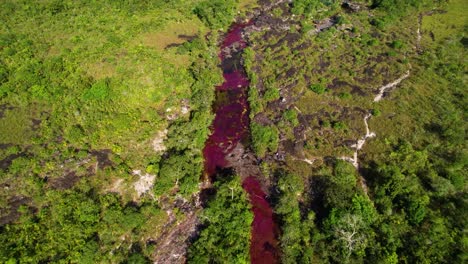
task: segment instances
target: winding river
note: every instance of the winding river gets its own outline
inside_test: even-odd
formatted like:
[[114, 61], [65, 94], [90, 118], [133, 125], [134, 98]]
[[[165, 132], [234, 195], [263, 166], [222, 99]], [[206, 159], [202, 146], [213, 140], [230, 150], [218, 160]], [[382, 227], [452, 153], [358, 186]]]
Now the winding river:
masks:
[[[212, 133], [208, 139], [204, 148], [205, 168], [205, 175], [212, 178], [219, 169], [230, 167], [226, 158], [239, 143], [248, 140], [249, 134], [249, 116], [248, 93], [249, 81], [246, 73], [241, 64], [242, 51], [248, 45], [243, 34], [246, 27], [253, 23], [233, 24], [221, 43], [219, 56], [221, 60], [221, 66], [223, 71], [224, 81], [222, 85], [216, 87], [216, 100], [213, 107], [216, 115], [211, 127]], [[257, 264], [264, 263], [278, 263], [277, 228], [273, 218], [273, 213], [259, 182], [253, 175], [243, 179], [242, 186], [249, 195], [254, 218], [251, 228], [251, 242], [250, 253], [251, 263]]]

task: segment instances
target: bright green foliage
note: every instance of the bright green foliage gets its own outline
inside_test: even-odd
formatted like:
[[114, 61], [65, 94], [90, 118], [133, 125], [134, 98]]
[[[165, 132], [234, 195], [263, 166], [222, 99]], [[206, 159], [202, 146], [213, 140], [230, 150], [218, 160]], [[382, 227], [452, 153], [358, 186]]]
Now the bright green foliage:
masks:
[[256, 87], [252, 86], [250, 88], [249, 86], [248, 97], [249, 104], [250, 110], [250, 116], [251, 118], [257, 114], [263, 111], [264, 107], [263, 102], [260, 98], [260, 97], [259, 93]]
[[334, 208], [347, 208], [351, 201], [356, 191], [357, 186], [357, 182], [356, 173], [353, 166], [348, 163], [344, 161], [338, 160], [335, 165], [333, 173], [328, 182], [327, 187], [324, 191], [324, 200], [325, 206], [331, 209]]
[[411, 8], [418, 7], [425, 3], [429, 1], [425, 0], [373, 0], [371, 5], [375, 8], [378, 8], [384, 11], [390, 16], [400, 16], [404, 14], [410, 10], [407, 9]]
[[273, 86], [269, 86], [266, 90], [264, 95], [263, 98], [266, 102], [269, 102], [277, 100], [280, 98], [280, 94], [279, 89]]
[[[262, 161], [261, 169], [272, 185], [270, 196], [280, 227], [281, 260], [285, 263], [466, 263], [467, 176], [466, 125], [466, 21], [463, 11], [467, 1], [391, 0], [356, 0], [351, 2], [371, 7], [347, 13], [340, 6], [343, 1], [323, 0], [296, 0], [282, 3], [270, 11], [279, 19], [287, 18], [289, 30], [250, 32], [243, 62], [251, 83], [249, 98], [252, 119], [260, 121], [251, 123], [252, 147], [260, 158], [278, 149], [280, 132], [284, 142], [285, 160], [275, 163], [270, 155]], [[214, 86], [222, 81], [218, 57], [218, 29], [227, 29], [237, 12], [237, 1], [182, 0], [160, 1], [6, 1], [0, 9], [0, 123], [0, 220], [8, 222], [0, 227], [0, 263], [147, 263], [157, 250], [146, 243], [169, 229], [167, 215], [158, 203], [171, 204], [177, 195], [189, 199], [197, 191], [203, 164], [202, 151], [213, 117]], [[252, 216], [246, 196], [237, 179], [229, 178], [215, 184], [216, 193], [200, 216], [204, 226], [190, 250], [189, 258], [192, 263], [247, 263]], [[362, 137], [362, 114], [371, 109], [373, 117], [368, 120], [370, 128], [377, 136], [368, 140], [359, 154], [359, 170], [335, 157], [349, 156], [352, 150], [348, 143]], [[155, 184], [146, 196], [137, 197], [133, 188], [135, 168], [155, 175]], [[410, 76], [390, 91], [390, 96], [377, 104], [372, 102], [375, 89], [408, 71]], [[158, 132], [168, 128], [163, 152], [155, 152], [152, 145]], [[316, 22], [329, 17], [338, 24], [313, 35]], [[290, 127], [299, 125], [297, 112], [291, 107], [298, 107], [304, 131], [303, 138], [296, 138]], [[286, 100], [279, 108], [270, 108], [279, 97], [279, 86]], [[186, 114], [179, 113], [182, 102], [191, 110]], [[184, 212], [176, 212], [177, 220], [184, 220]], [[415, 38], [418, 26], [422, 39]], [[415, 23], [422, 13], [422, 24]]]
[[258, 123], [252, 122], [251, 127], [252, 142], [252, 146], [256, 154], [260, 157], [264, 157], [267, 151], [275, 152], [277, 150], [279, 141], [279, 137], [277, 128], [273, 126], [264, 126]]
[[321, 1], [317, 0], [294, 0], [293, 3], [292, 13], [298, 15], [306, 15], [306, 16], [310, 15], [314, 12], [315, 12], [318, 7], [321, 6]]
[[243, 190], [238, 177], [226, 177], [215, 183], [216, 193], [209, 201], [204, 211], [201, 216], [204, 226], [198, 238], [192, 245], [189, 250], [188, 263], [226, 263], [226, 261], [234, 263], [249, 263], [250, 228], [253, 217], [246, 193]]
[[216, 29], [225, 28], [231, 24], [235, 15], [237, 0], [211, 0], [207, 1], [204, 1], [200, 3], [195, 7], [194, 12], [197, 16], [211, 28]]
[[109, 99], [110, 94], [109, 81], [108, 79], [104, 79], [99, 81], [92, 85], [89, 89], [84, 92], [83, 97], [84, 100], [98, 100], [103, 101], [101, 100]]
[[293, 109], [287, 109], [283, 114], [284, 119], [285, 119], [291, 123], [293, 127], [295, 127], [300, 124], [299, 123], [297, 112]]
[[270, 102], [276, 100], [280, 98], [280, 94], [279, 90], [274, 81], [275, 80], [270, 79], [266, 81], [265, 82], [265, 92], [263, 96], [263, 98], [265, 101], [266, 102]]
[[360, 216], [364, 222], [365, 224], [369, 225], [373, 223], [374, 223], [377, 218], [377, 212], [374, 206], [374, 205], [369, 198], [369, 197], [364, 196], [361, 194], [355, 194], [353, 198], [352, 199], [352, 207], [351, 211], [355, 214]]
[[[242, 57], [243, 59], [243, 66], [247, 73], [250, 74], [252, 74], [253, 73], [252, 68], [255, 58], [255, 54], [253, 49], [249, 47], [246, 47], [243, 51]], [[253, 78], [249, 75], [249, 79], [251, 79]]]
[[344, 99], [351, 99], [352, 97], [352, 95], [348, 92], [344, 92], [339, 94], [339, 98]]
[[326, 92], [326, 88], [325, 85], [324, 85], [320, 83], [316, 84], [314, 84], [309, 86], [309, 89], [317, 94], [321, 95], [322, 94]]
[[396, 40], [394, 41], [389, 45], [393, 48], [396, 49], [401, 49], [404, 45], [402, 41], [400, 40]]
[[347, 128], [346, 124], [341, 121], [336, 121], [335, 123], [334, 121], [332, 125], [333, 129], [338, 130], [345, 130]]
[[282, 263], [310, 263], [313, 258], [313, 247], [311, 239], [311, 233], [315, 227], [315, 216], [313, 212], [309, 212], [306, 216], [301, 215], [299, 200], [304, 191], [304, 182], [302, 178], [296, 175], [290, 175], [283, 172], [279, 173], [278, 185], [280, 192], [278, 201], [275, 207], [275, 213], [279, 215], [283, 232], [280, 240], [280, 244], [283, 252], [282, 259], [281, 257]]
[[380, 116], [382, 113], [379, 109], [372, 109], [371, 112], [372, 115], [376, 117]]
[[[386, 245], [387, 249], [381, 248], [374, 248], [374, 254], [379, 255], [383, 253], [377, 250], [385, 251], [389, 249], [396, 250], [400, 244], [396, 242], [397, 237], [406, 236], [405, 240], [407, 244], [399, 255], [401, 259], [406, 259], [411, 262], [425, 262], [430, 259], [440, 261], [456, 250], [454, 246], [455, 238], [460, 231], [456, 230], [448, 231], [447, 228], [459, 226], [459, 213], [450, 212], [454, 206], [453, 201], [443, 207], [440, 202], [454, 199], [452, 189], [449, 182], [437, 174], [427, 156], [427, 152], [414, 150], [412, 146], [407, 143], [400, 143], [390, 155], [390, 160], [383, 164], [379, 164], [379, 168], [372, 172], [373, 177], [370, 181], [374, 194], [374, 200], [378, 209], [383, 215], [378, 231], [385, 234], [378, 238], [382, 245]], [[445, 197], [441, 198], [437, 189], [426, 188], [428, 182], [443, 182], [444, 188], [452, 190], [444, 192]], [[422, 241], [433, 241], [428, 249]], [[438, 210], [431, 210], [432, 206], [437, 206]], [[446, 213], [444, 218], [440, 215], [441, 211]], [[467, 206], [459, 204], [462, 210]]]
[[[0, 236], [0, 261], [4, 262], [10, 259], [15, 259], [21, 263], [28, 262], [69, 262], [90, 263], [114, 261], [123, 261], [129, 257], [129, 252], [123, 248], [139, 242], [135, 236], [141, 229], [145, 221], [153, 215], [165, 213], [156, 208], [150, 211], [129, 205], [122, 206], [121, 201], [116, 195], [110, 195], [98, 197], [91, 192], [87, 193], [72, 191], [64, 193], [50, 191], [45, 198], [49, 206], [41, 208], [34, 216], [26, 207], [18, 223], [5, 226]], [[146, 261], [141, 263], [147, 263], [144, 256], [140, 254], [140, 259]]]

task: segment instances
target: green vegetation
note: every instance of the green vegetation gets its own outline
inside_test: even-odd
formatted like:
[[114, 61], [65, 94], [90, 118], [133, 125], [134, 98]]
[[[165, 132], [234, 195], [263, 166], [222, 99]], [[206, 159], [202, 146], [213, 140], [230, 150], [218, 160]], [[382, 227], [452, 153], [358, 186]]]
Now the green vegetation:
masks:
[[[274, 79], [286, 101], [287, 108], [277, 104], [264, 104], [261, 113], [255, 112], [253, 118], [276, 128], [282, 139], [277, 148], [285, 153], [285, 163], [275, 162], [272, 153], [266, 152], [262, 168], [278, 191], [272, 193], [272, 203], [279, 220], [281, 231], [280, 244], [283, 252], [282, 263], [466, 263], [466, 198], [467, 162], [466, 135], [466, 104], [465, 88], [466, 17], [461, 14], [463, 0], [445, 1], [390, 1], [351, 1], [358, 4], [370, 4], [371, 8], [347, 13], [328, 1], [294, 1], [291, 7], [284, 8], [282, 16], [288, 16], [290, 29], [301, 27], [301, 31], [276, 31], [254, 35], [252, 49], [258, 60], [250, 61], [248, 70], [259, 80], [252, 88], [263, 94], [267, 80]], [[358, 154], [359, 171], [343, 158], [353, 158], [354, 144], [365, 135], [364, 116], [373, 114], [367, 121], [370, 132], [375, 132], [376, 136], [368, 139]], [[328, 14], [336, 15], [341, 22], [315, 35], [308, 18], [321, 19]], [[379, 88], [403, 76], [409, 70], [409, 77], [391, 89], [380, 102], [372, 102]], [[295, 119], [302, 121], [294, 136], [286, 123]], [[259, 131], [252, 130], [253, 145], [266, 140], [253, 134]], [[422, 20], [419, 30], [421, 38], [417, 35], [418, 25], [414, 23], [421, 14]], [[251, 98], [254, 104], [265, 99], [258, 97]]]
[[222, 81], [217, 54], [218, 28], [227, 28], [239, 8], [237, 1], [200, 1], [196, 0], [156, 1], [47, 1], [3, 1], [0, 13], [0, 149], [0, 185], [3, 191], [0, 195], [0, 262], [37, 263], [47, 262], [96, 263], [147, 263], [157, 256], [158, 249], [150, 243], [185, 219], [187, 212], [178, 212], [176, 223], [166, 215], [167, 208], [174, 210], [174, 199], [192, 199], [192, 195], [199, 191], [199, 181], [203, 166], [202, 150], [213, 118], [211, 106], [214, 96], [214, 86]]
[[337, 96], [341, 99], [351, 99], [352, 97], [352, 95], [348, 92], [343, 92], [341, 93]]
[[342, 123], [344, 122], [338, 121], [337, 122], [333, 122], [332, 125], [333, 129], [339, 130], [343, 130], [347, 128], [346, 124]]
[[280, 98], [280, 93], [279, 89], [275, 86], [274, 81], [270, 80], [269, 80], [265, 82], [265, 86], [266, 85], [264, 96], [263, 94], [263, 99], [267, 102], [269, 102], [277, 100]]
[[322, 94], [326, 92], [326, 87], [322, 84], [314, 84], [309, 86], [309, 89], [317, 94]]
[[279, 139], [278, 130], [273, 126], [266, 126], [253, 122], [251, 125], [252, 143], [252, 147], [256, 154], [260, 157], [264, 157], [267, 151], [276, 152], [278, 147]]
[[[330, 14], [330, 10], [332, 13], [336, 7], [337, 8], [341, 3], [339, 1], [321, 0], [294, 0], [292, 3], [292, 7], [291, 11], [293, 14], [303, 16], [307, 18], [315, 18], [315, 16], [321, 17]], [[319, 10], [326, 10], [326, 14], [320, 12]]]
[[280, 225], [283, 231], [280, 242], [283, 250], [283, 254], [281, 259], [283, 263], [310, 263], [313, 258], [313, 249], [312, 232], [315, 228], [314, 220], [315, 216], [313, 212], [309, 212], [305, 218], [301, 215], [299, 199], [300, 201], [305, 188], [303, 179], [296, 175], [288, 175], [283, 171], [279, 172], [278, 186], [280, 193], [279, 198], [274, 208], [280, 219]]
[[228, 260], [235, 263], [249, 263], [250, 229], [253, 218], [247, 196], [241, 185], [238, 177], [228, 176], [223, 176], [222, 180], [215, 183], [216, 193], [209, 201], [201, 217], [204, 226], [198, 238], [191, 247], [189, 253], [189, 263], [224, 263]]
[[[81, 188], [77, 188], [73, 191], [49, 191], [44, 199], [51, 205], [43, 208], [34, 213], [26, 205], [20, 208], [22, 215], [15, 225], [5, 225], [0, 236], [0, 260], [4, 263], [10, 261], [24, 263], [51, 262], [71, 262], [90, 263], [115, 261], [122, 262], [131, 257], [140, 256], [144, 263], [149, 262], [145, 255], [151, 254], [150, 249], [138, 239], [141, 234], [151, 231], [145, 222], [157, 223], [163, 221], [166, 216], [165, 212], [150, 203], [144, 203], [138, 206], [129, 204], [123, 205], [117, 194], [98, 195], [83, 182]], [[112, 252], [112, 254], [104, 254], [100, 252]], [[131, 252], [128, 248], [132, 248]]]
[[200, 3], [195, 7], [194, 12], [197, 16], [211, 28], [213, 29], [226, 28], [232, 23], [237, 7], [238, 0], [208, 0]]
[[422, 5], [430, 3], [430, 1], [424, 0], [410, 0], [406, 1], [402, 0], [372, 0], [372, 7], [379, 9], [383, 12], [388, 16], [393, 17], [400, 17], [417, 8], [422, 6]]
[[[253, 0], [91, 1], [18, 1], [6, 0], [0, 10], [0, 263], [150, 263], [169, 250], [161, 248], [171, 232], [198, 215], [201, 225], [188, 250], [189, 263], [248, 263], [252, 214], [247, 195], [242, 189], [240, 176], [219, 176], [203, 209], [196, 206], [204, 163], [202, 151], [213, 119], [214, 87], [222, 82], [218, 53], [220, 30], [225, 32], [240, 10], [257, 5]], [[242, 62], [251, 82], [249, 89], [251, 148], [257, 156], [268, 196], [280, 229], [279, 245], [282, 263], [467, 263], [467, 165], [466, 32], [465, 0], [436, 1], [422, 0], [355, 0], [347, 10], [342, 1], [314, 0], [296, 0], [291, 3], [285, 1], [259, 17], [274, 25], [268, 30], [250, 30], [248, 38], [250, 47], [245, 49]], [[373, 101], [379, 90], [408, 73], [407, 78], [387, 90], [382, 101]], [[356, 147], [367, 133], [366, 143], [356, 152]]]
[[372, 109], [371, 112], [372, 115], [376, 117], [380, 116], [382, 113], [379, 109]]
[[296, 111], [292, 109], [288, 109], [290, 110], [286, 110], [283, 114], [283, 118], [289, 122], [290, 122], [293, 127], [295, 127], [299, 125], [299, 123], [297, 111]]

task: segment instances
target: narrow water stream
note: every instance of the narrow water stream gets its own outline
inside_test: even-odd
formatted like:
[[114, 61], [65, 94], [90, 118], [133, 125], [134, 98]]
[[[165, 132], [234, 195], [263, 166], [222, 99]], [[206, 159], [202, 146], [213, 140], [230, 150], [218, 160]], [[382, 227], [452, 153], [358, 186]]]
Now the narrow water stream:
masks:
[[[243, 36], [243, 30], [252, 23], [245, 24], [234, 24], [224, 38], [221, 44], [219, 55], [224, 78], [224, 83], [216, 88], [216, 101], [213, 107], [216, 115], [211, 128], [212, 134], [208, 139], [204, 147], [205, 169], [205, 176], [210, 178], [220, 169], [229, 167], [226, 158], [239, 143], [249, 138], [249, 117], [248, 92], [249, 82], [246, 73], [241, 64], [242, 51], [248, 45]], [[273, 213], [259, 182], [255, 177], [251, 176], [244, 179], [242, 183], [243, 188], [249, 195], [254, 217], [251, 229], [251, 246], [250, 251], [251, 263], [257, 264], [262, 263], [278, 263], [277, 239], [276, 239], [277, 227], [273, 219]]]

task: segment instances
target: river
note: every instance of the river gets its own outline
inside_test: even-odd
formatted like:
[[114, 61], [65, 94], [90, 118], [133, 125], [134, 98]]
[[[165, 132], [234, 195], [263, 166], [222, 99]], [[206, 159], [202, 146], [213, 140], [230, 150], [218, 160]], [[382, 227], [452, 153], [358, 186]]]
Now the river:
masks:
[[[212, 178], [219, 170], [230, 166], [226, 158], [239, 143], [248, 141], [249, 135], [249, 110], [248, 97], [249, 81], [246, 73], [241, 64], [242, 51], [248, 45], [243, 34], [244, 29], [253, 23], [242, 24], [238, 23], [233, 24], [221, 42], [219, 55], [224, 78], [223, 84], [216, 87], [216, 100], [213, 107], [216, 115], [211, 128], [212, 133], [206, 142], [204, 150], [205, 166], [205, 175]], [[257, 264], [268, 263], [278, 263], [277, 225], [275, 224], [273, 212], [260, 183], [256, 177], [249, 176], [242, 180], [242, 186], [249, 196], [254, 218], [251, 228], [251, 242], [250, 253], [251, 263]]]

